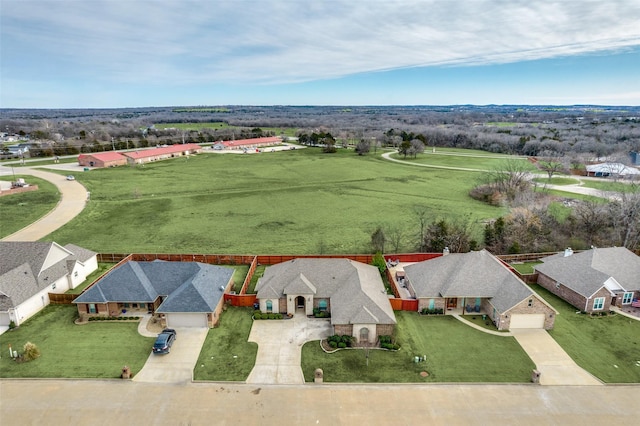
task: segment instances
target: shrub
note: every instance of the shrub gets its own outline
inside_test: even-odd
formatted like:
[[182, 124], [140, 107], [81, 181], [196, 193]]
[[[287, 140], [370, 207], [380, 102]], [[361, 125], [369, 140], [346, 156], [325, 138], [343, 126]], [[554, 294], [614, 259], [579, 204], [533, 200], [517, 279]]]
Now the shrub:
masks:
[[340, 342], [336, 345], [340, 348], [346, 348], [347, 346], [348, 345], [344, 342]]
[[338, 344], [336, 341], [329, 341], [329, 345], [333, 348], [337, 348]]
[[35, 344], [34, 344], [30, 342], [26, 342], [23, 348], [24, 351], [23, 356], [24, 361], [28, 361], [33, 360], [39, 357], [40, 355], [40, 351]]
[[255, 320], [259, 320], [262, 319], [262, 315], [259, 311], [255, 311], [253, 316]]
[[400, 349], [400, 345], [397, 343], [395, 343], [391, 346], [393, 346], [392, 349], [394, 350], [398, 350]]
[[11, 320], [8, 327], [9, 327], [10, 330], [14, 329], [15, 327], [16, 329], [16, 325], [14, 321], [12, 320]]

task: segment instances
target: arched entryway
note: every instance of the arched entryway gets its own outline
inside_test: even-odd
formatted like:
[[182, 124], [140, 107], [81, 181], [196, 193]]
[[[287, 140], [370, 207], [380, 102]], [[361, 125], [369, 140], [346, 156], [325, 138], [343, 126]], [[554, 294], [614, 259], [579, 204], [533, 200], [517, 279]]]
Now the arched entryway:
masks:
[[369, 329], [365, 327], [364, 327], [360, 329], [359, 343], [360, 343], [364, 344], [369, 342]]
[[297, 296], [295, 300], [296, 310], [305, 310], [305, 297], [303, 296]]

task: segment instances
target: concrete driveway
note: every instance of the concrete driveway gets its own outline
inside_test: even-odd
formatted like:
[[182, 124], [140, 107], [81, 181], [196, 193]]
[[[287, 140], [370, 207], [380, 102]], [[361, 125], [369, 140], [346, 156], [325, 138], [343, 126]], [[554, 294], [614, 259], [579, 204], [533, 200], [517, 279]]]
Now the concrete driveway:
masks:
[[602, 385], [602, 383], [596, 378], [577, 365], [552, 337], [545, 330], [539, 329], [510, 329], [511, 333], [533, 361], [536, 365], [537, 370], [541, 373], [540, 380], [540, 385]]
[[150, 353], [150, 355], [141, 371], [134, 376], [133, 381], [141, 382], [164, 383], [188, 383], [192, 381], [192, 374], [203, 344], [206, 338], [209, 328], [181, 328], [176, 330], [177, 335], [169, 354], [157, 355]]
[[332, 330], [329, 319], [310, 319], [300, 313], [291, 319], [283, 320], [254, 320], [248, 341], [258, 343], [258, 351], [255, 364], [246, 382], [254, 384], [305, 384], [301, 366], [301, 347], [305, 342], [322, 339], [331, 335]]

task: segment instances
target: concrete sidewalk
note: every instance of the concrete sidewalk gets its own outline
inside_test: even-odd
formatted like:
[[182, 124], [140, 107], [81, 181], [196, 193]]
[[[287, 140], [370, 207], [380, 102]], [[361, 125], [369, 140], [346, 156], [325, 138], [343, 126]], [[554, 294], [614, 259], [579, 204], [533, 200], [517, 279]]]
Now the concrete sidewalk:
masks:
[[301, 347], [306, 341], [318, 340], [327, 337], [331, 334], [331, 328], [329, 320], [324, 319], [310, 319], [301, 314], [296, 314], [293, 319], [281, 320], [254, 320], [248, 341], [258, 343], [258, 351], [254, 367], [248, 377], [245, 383], [264, 384], [305, 384], [304, 378], [301, 367]]
[[61, 198], [55, 208], [37, 221], [14, 233], [2, 239], [4, 241], [37, 241], [63, 226], [74, 218], [84, 209], [87, 199], [87, 192], [86, 188], [76, 181], [67, 181], [65, 176], [53, 173], [30, 168], [24, 167], [19, 169], [19, 174], [25, 174], [34, 176], [48, 181], [55, 185], [60, 192]]
[[541, 373], [540, 380], [540, 385], [602, 385], [602, 383], [596, 378], [577, 365], [552, 337], [545, 330], [539, 329], [511, 329], [511, 333], [535, 364], [538, 371]]

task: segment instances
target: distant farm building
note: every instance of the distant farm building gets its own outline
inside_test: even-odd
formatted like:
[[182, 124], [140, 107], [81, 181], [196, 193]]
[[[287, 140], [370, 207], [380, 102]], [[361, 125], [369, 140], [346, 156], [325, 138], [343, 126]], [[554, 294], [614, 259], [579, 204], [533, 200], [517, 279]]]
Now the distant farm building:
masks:
[[217, 150], [239, 150], [256, 149], [267, 146], [271, 146], [279, 144], [283, 141], [280, 137], [261, 137], [263, 138], [243, 139], [239, 140], [223, 141], [217, 143], [212, 146], [212, 149]]
[[201, 146], [194, 144], [178, 144], [170, 146], [136, 151], [125, 152], [121, 153], [126, 157], [129, 164], [140, 164], [174, 158], [198, 153], [202, 150]]
[[78, 162], [80, 166], [87, 167], [95, 167], [100, 168], [121, 166], [127, 164], [127, 158], [119, 152], [108, 151], [110, 152], [103, 152], [87, 154], [80, 154], [78, 157]]
[[640, 176], [640, 170], [632, 167], [629, 167], [621, 163], [599, 163], [601, 164], [586, 165], [586, 175], [594, 177], [618, 177], [636, 179]]

